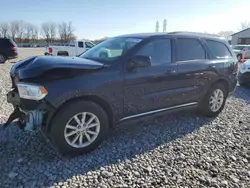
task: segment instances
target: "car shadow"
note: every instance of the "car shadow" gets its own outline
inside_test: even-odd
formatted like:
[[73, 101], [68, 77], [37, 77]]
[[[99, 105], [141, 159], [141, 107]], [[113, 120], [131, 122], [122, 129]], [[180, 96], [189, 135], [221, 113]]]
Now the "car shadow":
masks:
[[[4, 169], [0, 170], [1, 177], [6, 177], [3, 186], [10, 183], [15, 187], [21, 185], [25, 184], [24, 179], [20, 174], [25, 174], [25, 181], [37, 181], [33, 178], [39, 178], [39, 182], [43, 184], [43, 186], [51, 186], [55, 183], [64, 182], [71, 178], [80, 174], [82, 175], [105, 166], [112, 164], [118, 164], [128, 160], [132, 160], [135, 156], [143, 154], [152, 150], [158, 147], [163, 146], [176, 139], [198, 130], [202, 126], [211, 122], [214, 118], [205, 118], [193, 113], [182, 113], [181, 115], [175, 114], [169, 115], [149, 121], [141, 123], [121, 124], [114, 131], [110, 133], [108, 138], [100, 147], [88, 154], [75, 157], [63, 156], [53, 148], [51, 144], [47, 143], [41, 133], [31, 133], [14, 130], [12, 129], [18, 129], [13, 126], [6, 128], [4, 138], [0, 136], [0, 147], [5, 149], [0, 151], [0, 167], [4, 165]], [[14, 186], [12, 180], [8, 178], [9, 172], [14, 172], [18, 174]]]
[[250, 104], [250, 86], [243, 86], [237, 85], [232, 95], [233, 96], [236, 98], [244, 100], [247, 104]]

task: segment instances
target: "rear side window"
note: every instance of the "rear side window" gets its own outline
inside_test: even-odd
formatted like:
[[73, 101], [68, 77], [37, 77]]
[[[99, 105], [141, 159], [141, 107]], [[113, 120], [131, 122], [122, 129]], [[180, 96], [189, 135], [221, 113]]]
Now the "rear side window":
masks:
[[232, 55], [227, 47], [224, 43], [216, 41], [210, 40], [206, 40], [207, 45], [212, 54], [217, 58], [227, 58], [232, 56]]
[[78, 42], [78, 47], [81, 48], [83, 48], [83, 42], [81, 41]]
[[183, 61], [199, 59], [206, 59], [206, 53], [202, 45], [201, 44], [198, 39], [186, 38], [178, 38], [177, 41], [177, 61]]

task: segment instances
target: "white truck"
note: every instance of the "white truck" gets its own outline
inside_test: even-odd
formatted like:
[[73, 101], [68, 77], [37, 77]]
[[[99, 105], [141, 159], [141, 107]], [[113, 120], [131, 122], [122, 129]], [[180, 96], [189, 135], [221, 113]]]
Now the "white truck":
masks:
[[69, 44], [62, 46], [47, 46], [45, 51], [44, 55], [59, 56], [77, 56], [81, 54], [91, 48], [95, 46], [95, 44], [89, 41], [83, 40], [72, 40]]

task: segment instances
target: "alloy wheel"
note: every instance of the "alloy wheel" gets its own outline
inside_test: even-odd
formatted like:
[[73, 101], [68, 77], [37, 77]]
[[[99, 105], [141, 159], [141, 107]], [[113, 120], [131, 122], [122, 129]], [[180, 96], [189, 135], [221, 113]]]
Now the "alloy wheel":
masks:
[[75, 115], [68, 121], [65, 127], [64, 132], [64, 137], [67, 143], [71, 146], [75, 148], [83, 148], [89, 145], [94, 142], [99, 134], [100, 130], [100, 122], [97, 116], [92, 113], [88, 112], [83, 112]]
[[214, 90], [214, 91], [210, 97], [209, 101], [209, 105], [210, 109], [212, 112], [216, 112], [220, 109], [223, 104], [224, 100], [224, 94], [222, 90], [221, 89], [218, 89]]

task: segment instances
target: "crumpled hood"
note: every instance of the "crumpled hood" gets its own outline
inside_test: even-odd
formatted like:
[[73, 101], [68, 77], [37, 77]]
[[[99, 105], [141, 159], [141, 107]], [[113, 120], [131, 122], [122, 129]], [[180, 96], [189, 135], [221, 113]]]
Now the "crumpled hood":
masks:
[[76, 57], [69, 57], [49, 56], [36, 56], [25, 59], [24, 59], [14, 64], [10, 72], [11, 75], [17, 75], [20, 79], [36, 77], [41, 75], [45, 72], [50, 70], [59, 68], [80, 69], [89, 69], [87, 70], [94, 69], [98, 69], [102, 68], [104, 64], [94, 61], [82, 58]]

